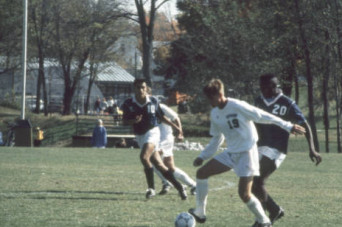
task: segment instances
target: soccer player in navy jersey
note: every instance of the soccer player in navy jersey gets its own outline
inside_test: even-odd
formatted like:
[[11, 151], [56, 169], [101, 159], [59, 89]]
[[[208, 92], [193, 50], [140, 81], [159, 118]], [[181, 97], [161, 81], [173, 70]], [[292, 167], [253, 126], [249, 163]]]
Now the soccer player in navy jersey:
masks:
[[302, 127], [283, 120], [243, 101], [224, 96], [224, 86], [221, 80], [213, 79], [204, 87], [203, 91], [213, 108], [210, 114], [210, 133], [212, 137], [209, 143], [197, 158], [194, 160], [193, 165], [198, 166], [202, 165], [204, 160], [206, 160], [213, 156], [225, 139], [227, 146], [225, 150], [213, 158], [197, 170], [196, 178], [196, 208], [188, 210], [195, 218], [197, 222], [202, 223], [206, 222], [206, 208], [209, 189], [208, 179], [212, 176], [233, 170], [239, 178], [238, 192], [241, 199], [255, 216], [256, 222], [253, 226], [258, 227], [268, 227], [272, 226], [260, 202], [252, 193], [253, 177], [259, 175], [259, 163], [257, 147], [258, 134], [253, 122], [257, 122], [265, 124], [275, 124], [287, 131], [297, 134], [303, 134], [306, 130]]
[[[264, 209], [268, 211], [271, 222], [273, 223], [284, 215], [284, 210], [274, 201], [265, 188], [265, 182], [270, 175], [279, 167], [286, 157], [289, 137], [289, 133], [278, 126], [272, 125], [256, 124], [259, 136], [258, 149], [260, 158], [259, 162], [260, 168], [260, 176], [254, 178], [253, 189], [251, 189], [263, 205]], [[303, 126], [306, 130], [305, 135], [309, 145], [309, 158], [318, 165], [322, 160], [321, 156], [316, 152], [313, 140], [311, 129], [302, 112], [292, 99], [284, 95], [279, 87], [279, 82], [276, 76], [272, 74], [265, 74], [260, 77], [260, 83], [261, 95], [255, 99], [255, 104], [256, 106], [270, 113], [283, 119]]]
[[188, 197], [183, 187], [174, 177], [173, 173], [166, 167], [161, 159], [159, 152], [155, 152], [158, 147], [160, 139], [160, 131], [158, 125], [159, 120], [173, 126], [178, 132], [180, 128], [165, 117], [163, 112], [160, 107], [158, 100], [154, 97], [148, 95], [146, 82], [142, 79], [135, 79], [134, 84], [134, 97], [126, 99], [122, 106], [123, 114], [123, 123], [127, 125], [132, 125], [139, 147], [141, 148], [140, 159], [143, 165], [148, 187], [146, 194], [146, 198], [148, 199], [155, 196], [154, 177], [153, 165], [162, 173], [164, 177], [172, 183], [178, 191], [180, 196], [184, 200]]

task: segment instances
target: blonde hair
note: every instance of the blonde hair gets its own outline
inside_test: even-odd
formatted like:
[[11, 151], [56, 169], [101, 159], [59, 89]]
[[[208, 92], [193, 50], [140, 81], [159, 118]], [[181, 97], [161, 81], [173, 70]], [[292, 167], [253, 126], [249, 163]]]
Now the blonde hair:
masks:
[[97, 120], [97, 125], [102, 126], [103, 125], [103, 121], [100, 119]]
[[219, 79], [212, 79], [203, 89], [204, 94], [209, 98], [217, 95], [220, 94], [224, 95], [224, 86], [223, 82]]

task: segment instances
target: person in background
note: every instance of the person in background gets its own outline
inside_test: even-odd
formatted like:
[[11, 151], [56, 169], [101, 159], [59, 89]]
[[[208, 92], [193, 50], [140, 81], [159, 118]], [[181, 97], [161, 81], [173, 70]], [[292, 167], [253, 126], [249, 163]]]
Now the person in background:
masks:
[[94, 110], [97, 115], [100, 114], [101, 110], [101, 99], [98, 97], [95, 102], [94, 105]]
[[136, 140], [134, 139], [128, 139], [126, 140], [125, 138], [121, 138], [115, 145], [116, 148], [139, 148], [139, 146]]
[[113, 116], [114, 122], [116, 125], [119, 125], [119, 123], [122, 119], [123, 111], [119, 108], [120, 107], [114, 104], [115, 105], [114, 108]]
[[110, 96], [107, 102], [108, 106], [108, 112], [109, 114], [113, 114], [114, 112], [114, 101], [113, 97]]
[[[254, 179], [252, 191], [261, 202], [265, 210], [269, 212], [269, 217], [272, 223], [273, 223], [284, 215], [284, 210], [274, 201], [265, 188], [265, 182], [272, 173], [279, 168], [286, 157], [289, 138], [289, 133], [281, 128], [273, 125], [256, 124], [259, 137], [258, 145], [260, 172], [260, 176], [255, 177]], [[316, 151], [313, 140], [312, 131], [303, 114], [299, 108], [293, 100], [283, 94], [279, 86], [278, 78], [273, 74], [265, 74], [260, 76], [259, 83], [260, 85], [261, 95], [255, 99], [255, 105], [260, 108], [269, 113], [279, 117], [285, 120], [293, 122], [302, 126], [306, 129], [306, 137], [309, 147], [309, 157], [317, 166], [322, 160], [321, 156]]]
[[103, 121], [100, 119], [98, 119], [97, 122], [96, 126], [93, 130], [91, 142], [92, 147], [97, 148], [105, 148], [107, 144], [107, 133], [106, 129], [103, 125]]
[[106, 112], [108, 107], [108, 102], [107, 104], [106, 98], [103, 98], [101, 104], [100, 102], [100, 107], [101, 111], [100, 114], [102, 115]]
[[35, 128], [35, 132], [36, 136], [35, 134], [34, 145], [35, 147], [39, 147], [40, 146], [42, 141], [44, 138], [44, 131], [39, 128], [41, 127], [37, 127]]

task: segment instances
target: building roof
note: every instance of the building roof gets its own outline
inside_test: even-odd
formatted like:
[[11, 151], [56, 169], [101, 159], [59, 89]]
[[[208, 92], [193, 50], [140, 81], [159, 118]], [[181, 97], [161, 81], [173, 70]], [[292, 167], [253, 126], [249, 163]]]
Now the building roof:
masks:
[[133, 82], [135, 78], [129, 73], [116, 63], [111, 62], [109, 63], [105, 63], [99, 67], [100, 69], [103, 68], [103, 70], [99, 70], [97, 77], [98, 76], [97, 82], [124, 82], [133, 83]]
[[[135, 78], [129, 73], [119, 65], [115, 62], [106, 62], [104, 63], [100, 63], [98, 66], [97, 82], [116, 82], [133, 83], [133, 82]], [[44, 67], [48, 68], [49, 67], [60, 67], [60, 65], [57, 61], [49, 59], [44, 62]], [[29, 63], [29, 68], [37, 69], [39, 67], [38, 63]], [[89, 74], [89, 64], [88, 61], [85, 65], [85, 70], [86, 68], [85, 75]], [[72, 67], [73, 69], [77, 67], [73, 63]]]

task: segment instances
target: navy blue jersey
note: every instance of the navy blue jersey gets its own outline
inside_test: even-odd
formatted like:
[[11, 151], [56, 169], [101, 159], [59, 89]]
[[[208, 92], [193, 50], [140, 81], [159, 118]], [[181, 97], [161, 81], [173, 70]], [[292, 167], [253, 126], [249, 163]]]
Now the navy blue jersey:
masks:
[[[299, 108], [293, 100], [283, 94], [279, 94], [276, 98], [270, 100], [266, 99], [262, 96], [257, 97], [254, 105], [264, 110], [285, 120], [293, 123], [300, 124], [304, 123], [306, 120]], [[276, 125], [256, 124], [257, 129], [259, 137], [258, 146], [266, 146], [278, 149], [281, 152], [286, 154], [287, 150], [289, 137], [289, 133]]]
[[149, 130], [155, 127], [160, 123], [160, 119], [164, 114], [162, 111], [156, 98], [152, 96], [149, 96], [146, 103], [142, 105], [136, 102], [135, 98], [128, 98], [123, 104], [121, 108], [122, 108], [123, 112], [123, 119], [126, 120], [130, 120], [135, 119], [137, 115], [142, 115], [142, 119], [139, 123], [135, 124], [133, 124], [133, 130], [136, 135], [140, 135], [144, 134]]

